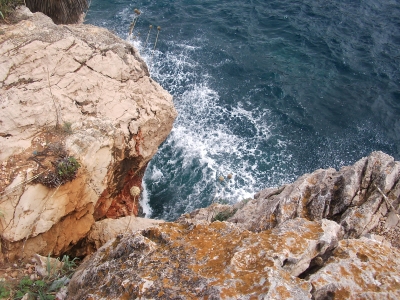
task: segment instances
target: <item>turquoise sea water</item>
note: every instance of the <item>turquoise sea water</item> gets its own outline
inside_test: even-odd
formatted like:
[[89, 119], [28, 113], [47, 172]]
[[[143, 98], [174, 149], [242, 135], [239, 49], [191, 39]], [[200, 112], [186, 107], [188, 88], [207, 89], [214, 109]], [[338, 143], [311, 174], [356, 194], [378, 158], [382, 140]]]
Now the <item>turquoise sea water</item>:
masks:
[[[272, 1], [242, 0], [162, 0], [155, 1], [93, 0], [85, 22], [105, 27], [126, 40], [135, 7], [142, 11], [133, 34], [136, 38], [132, 42], [139, 50], [149, 66], [152, 77], [174, 96], [174, 102], [179, 114], [171, 134], [149, 165], [144, 178], [145, 191], [142, 201], [148, 201], [147, 216], [171, 220], [185, 212], [208, 205], [216, 198], [234, 202], [251, 196], [260, 189], [294, 181], [298, 176], [316, 169], [348, 165], [376, 150], [381, 150], [400, 160], [400, 1], [365, 0], [355, 1], [334, 0]], [[220, 184], [218, 176], [230, 174], [234, 177]], [[162, 26], [155, 50], [152, 54], [157, 31], [156, 26]], [[147, 44], [145, 43], [150, 23], [154, 26]]]

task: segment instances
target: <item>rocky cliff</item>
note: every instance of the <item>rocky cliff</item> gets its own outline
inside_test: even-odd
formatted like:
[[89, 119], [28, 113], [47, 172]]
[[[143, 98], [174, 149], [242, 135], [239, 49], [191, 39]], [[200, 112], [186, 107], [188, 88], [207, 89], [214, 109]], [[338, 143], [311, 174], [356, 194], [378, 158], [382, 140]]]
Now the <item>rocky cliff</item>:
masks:
[[14, 17], [20, 21], [12, 25], [0, 24], [0, 210], [1, 253], [7, 258], [28, 257], [33, 253], [59, 255], [67, 251], [88, 233], [94, 222], [107, 218], [118, 218], [122, 216], [137, 216], [140, 210], [139, 199], [142, 177], [147, 164], [171, 130], [176, 115], [171, 96], [150, 78], [146, 65], [132, 46], [104, 29], [88, 25], [55, 25], [51, 19], [40, 13], [33, 14], [22, 7]]
[[400, 163], [382, 152], [375, 152], [351, 166], [340, 169], [318, 170], [311, 174], [306, 174], [291, 184], [261, 191], [251, 200], [237, 203], [233, 206], [215, 204], [182, 216], [175, 223], [164, 223], [158, 226], [119, 236], [111, 240], [80, 266], [69, 285], [69, 299], [400, 299], [400, 249], [399, 245]]

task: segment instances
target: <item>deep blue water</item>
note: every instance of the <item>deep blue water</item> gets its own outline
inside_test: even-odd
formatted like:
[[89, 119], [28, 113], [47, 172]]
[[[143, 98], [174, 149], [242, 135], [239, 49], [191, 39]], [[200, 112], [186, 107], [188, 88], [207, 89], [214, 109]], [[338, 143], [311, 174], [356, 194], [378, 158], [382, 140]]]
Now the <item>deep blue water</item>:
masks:
[[[234, 202], [250, 196], [261, 189], [291, 182], [301, 175], [319, 168], [338, 167], [351, 164], [375, 150], [381, 150], [400, 160], [400, 0], [336, 0], [268, 1], [246, 0], [165, 0], [119, 1], [93, 0], [85, 22], [106, 27], [126, 40], [129, 26], [135, 15], [133, 11], [136, 7], [142, 12], [135, 26], [133, 42], [149, 65], [152, 77], [174, 96], [174, 102], [179, 114], [171, 134], [149, 165], [144, 179], [145, 191], [142, 201], [149, 201], [152, 211], [151, 217], [171, 220], [185, 212], [208, 205], [215, 199], [224, 199]], [[161, 26], [156, 50], [152, 53], [156, 37], [156, 26]], [[230, 174], [234, 177], [220, 183], [218, 176]], [[150, 33], [149, 42], [145, 43], [150, 23], [155, 27]]]

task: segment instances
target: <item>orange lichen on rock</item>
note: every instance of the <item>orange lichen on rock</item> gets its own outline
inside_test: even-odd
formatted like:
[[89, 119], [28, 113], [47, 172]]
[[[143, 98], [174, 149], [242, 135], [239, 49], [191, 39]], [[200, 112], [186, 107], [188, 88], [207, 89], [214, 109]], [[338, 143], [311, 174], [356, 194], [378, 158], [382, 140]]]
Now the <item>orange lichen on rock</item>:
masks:
[[[333, 222], [311, 222], [304, 219], [294, 219], [273, 230], [256, 233], [245, 230], [231, 223], [218, 221], [211, 223], [204, 221], [184, 224], [166, 223], [118, 239], [109, 243], [102, 248], [76, 272], [70, 286], [70, 292], [73, 298], [80, 298], [83, 285], [90, 288], [90, 292], [98, 298], [108, 299], [117, 298], [124, 294], [124, 288], [115, 283], [129, 279], [134, 284], [132, 297], [171, 299], [178, 295], [183, 299], [240, 299], [244, 297], [250, 299], [262, 295], [267, 298], [271, 295], [280, 295], [281, 300], [287, 296], [298, 299], [310, 298], [311, 286], [295, 276], [306, 269], [314, 257], [330, 249], [330, 245], [335, 245], [339, 226]], [[99, 274], [99, 269], [108, 270]], [[108, 282], [113, 282], [111, 287], [107, 286]]]
[[391, 295], [391, 299], [400, 298], [400, 267], [398, 263], [400, 259], [399, 251], [395, 248], [390, 247], [373, 240], [363, 238], [359, 240], [353, 239], [340, 241], [338, 246], [325, 266], [318, 272], [310, 276], [310, 281], [314, 287], [316, 296], [322, 298], [329, 294], [334, 296], [339, 299], [350, 298], [354, 299], [377, 298], [387, 297], [387, 295]]

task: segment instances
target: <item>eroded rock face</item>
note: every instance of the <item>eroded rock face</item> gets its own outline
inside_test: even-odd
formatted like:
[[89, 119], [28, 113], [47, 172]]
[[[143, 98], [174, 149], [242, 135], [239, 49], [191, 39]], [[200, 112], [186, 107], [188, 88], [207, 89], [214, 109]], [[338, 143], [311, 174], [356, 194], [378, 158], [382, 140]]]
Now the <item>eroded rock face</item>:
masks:
[[342, 240], [322, 269], [308, 278], [314, 289], [313, 296], [317, 299], [400, 299], [400, 253], [397, 249], [384, 245], [379, 242], [364, 238], [358, 240], [352, 239]]
[[[141, 181], [146, 165], [170, 131], [176, 115], [171, 96], [150, 78], [146, 65], [132, 46], [104, 29], [88, 25], [57, 26], [47, 17], [40, 13], [20, 15], [22, 21], [14, 25], [1, 24], [0, 47], [0, 167], [1, 212], [5, 215], [0, 220], [3, 245], [2, 252], [12, 258], [16, 256], [29, 256], [34, 252], [57, 255], [66, 251], [87, 234], [95, 220], [139, 214], [139, 197], [130, 195], [133, 185], [141, 189]], [[77, 159], [81, 166], [75, 180], [53, 189], [31, 182], [34, 175], [44, 171], [37, 162], [40, 154], [55, 145], [61, 145], [69, 154]]]
[[248, 299], [252, 297], [266, 297], [266, 299], [310, 299], [311, 285], [296, 277], [307, 269], [314, 258], [321, 257], [335, 248], [341, 235], [341, 227], [333, 221], [310, 222], [304, 219], [294, 219], [286, 222], [274, 230], [255, 233], [241, 229], [232, 223], [222, 222], [189, 222], [185, 224], [167, 223], [132, 234], [122, 235], [106, 244], [78, 269], [69, 285], [69, 299], [121, 299], [125, 297], [132, 299]]
[[86, 237], [68, 252], [73, 257], [82, 257], [93, 253], [110, 240], [115, 238], [117, 236], [129, 232], [133, 232], [155, 226], [164, 222], [163, 220], [158, 220], [143, 218], [132, 216], [125, 217], [122, 217], [118, 219], [105, 219], [94, 223], [91, 228]]
[[[375, 152], [353, 165], [337, 171], [333, 169], [319, 170], [301, 177], [293, 184], [262, 191], [252, 200], [241, 202], [233, 206], [216, 204], [183, 215], [174, 223], [167, 223], [132, 234], [121, 235], [106, 244], [80, 267], [73, 277], [69, 289], [69, 299], [297, 299], [398, 299], [400, 294], [400, 251], [394, 237], [398, 236], [399, 182], [399, 163], [389, 156], [381, 152]], [[223, 223], [216, 219], [227, 219]]]
[[[382, 235], [396, 247], [400, 247], [400, 220], [398, 216], [400, 204], [400, 162], [394, 161], [393, 157], [381, 152], [374, 152], [368, 157], [363, 158], [351, 166], [343, 167], [338, 172], [334, 169], [318, 170], [310, 174], [306, 174], [297, 179], [294, 183], [275, 188], [269, 188], [257, 193], [253, 199], [247, 202], [241, 202], [231, 207], [218, 206], [205, 208], [191, 213], [189, 218], [204, 219], [216, 212], [230, 209], [237, 212], [226, 220], [237, 224], [246, 229], [256, 232], [273, 228], [286, 221], [298, 217], [310, 220], [332, 219], [342, 225], [345, 233], [345, 237], [356, 238], [371, 233], [376, 233]], [[183, 220], [187, 216], [183, 215], [179, 220]]]

